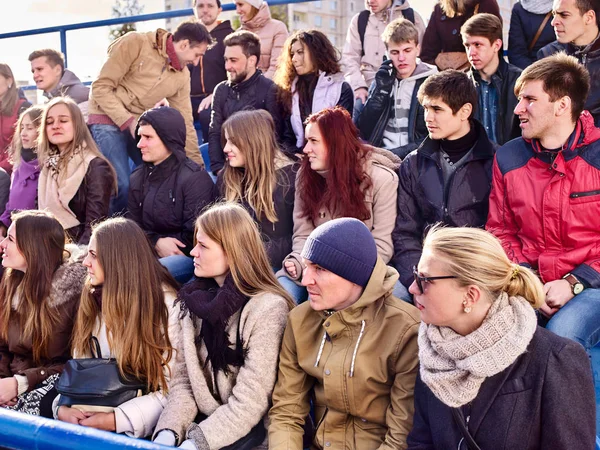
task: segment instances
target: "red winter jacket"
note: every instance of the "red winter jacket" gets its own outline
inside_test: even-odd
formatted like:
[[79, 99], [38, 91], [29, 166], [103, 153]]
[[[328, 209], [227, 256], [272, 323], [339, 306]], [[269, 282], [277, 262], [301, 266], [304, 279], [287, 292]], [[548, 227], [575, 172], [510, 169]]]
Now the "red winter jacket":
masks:
[[556, 280], [571, 272], [588, 287], [600, 288], [600, 129], [594, 127], [593, 117], [585, 110], [580, 117], [564, 149], [552, 160], [552, 154], [543, 150], [537, 140], [530, 141], [520, 138], [511, 141], [498, 150], [495, 157], [488, 220], [485, 228], [500, 239], [507, 254], [512, 261], [529, 265], [538, 271], [542, 281], [547, 282]]

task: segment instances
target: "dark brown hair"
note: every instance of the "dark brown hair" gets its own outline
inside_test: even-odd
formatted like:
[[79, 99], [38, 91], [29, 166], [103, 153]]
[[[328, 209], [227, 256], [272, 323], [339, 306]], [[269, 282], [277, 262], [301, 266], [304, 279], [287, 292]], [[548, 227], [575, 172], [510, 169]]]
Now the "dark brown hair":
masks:
[[492, 14], [486, 13], [481, 13], [473, 16], [464, 23], [461, 28], [461, 34], [464, 38], [465, 35], [483, 37], [488, 39], [490, 43], [494, 43], [498, 39], [502, 41], [503, 37], [502, 23], [498, 17]]
[[246, 30], [238, 30], [226, 36], [223, 42], [226, 47], [236, 46], [240, 46], [244, 55], [248, 58], [251, 56], [256, 56], [257, 65], [260, 58], [261, 46], [260, 39], [256, 34]]
[[287, 38], [282, 51], [280, 55], [277, 67], [273, 80], [278, 86], [278, 96], [280, 103], [285, 106], [289, 113], [291, 109], [292, 97], [292, 84], [297, 75], [296, 71], [292, 62], [292, 47], [297, 41], [301, 42], [302, 46], [307, 49], [314, 69], [317, 73], [321, 71], [330, 74], [335, 74], [340, 72], [340, 57], [337, 51], [325, 34], [315, 29], [297, 31]]
[[187, 39], [191, 47], [204, 43], [210, 46], [213, 42], [213, 39], [205, 26], [197, 20], [193, 19], [189, 19], [180, 23], [173, 33], [173, 41], [176, 42]]
[[59, 51], [52, 49], [48, 48], [46, 49], [36, 50], [29, 55], [28, 59], [30, 62], [38, 58], [42, 57], [46, 57], [47, 62], [51, 67], [55, 67], [57, 65], [61, 65], [61, 75], [64, 71], [65, 67], [64, 56]]
[[[13, 215], [11, 220], [14, 226], [17, 248], [22, 254], [27, 264], [27, 270], [24, 272], [10, 268], [5, 270], [0, 286], [0, 336], [6, 341], [8, 337], [8, 329], [12, 316], [16, 315], [22, 333], [21, 338], [23, 342], [31, 338], [34, 363], [38, 364], [48, 356], [48, 345], [55, 331], [54, 326], [58, 319], [57, 310], [49, 304], [49, 300], [54, 274], [63, 261], [66, 238], [64, 229], [56, 218], [48, 212], [36, 210], [28, 210]], [[20, 298], [16, 310], [12, 309], [12, 302], [16, 295]]]
[[418, 101], [422, 104], [425, 97], [440, 99], [450, 107], [454, 115], [466, 104], [469, 103], [473, 106], [470, 119], [473, 115], [478, 103], [478, 99], [477, 92], [473, 84], [465, 73], [457, 70], [445, 70], [441, 72], [430, 76], [423, 82], [417, 93]]

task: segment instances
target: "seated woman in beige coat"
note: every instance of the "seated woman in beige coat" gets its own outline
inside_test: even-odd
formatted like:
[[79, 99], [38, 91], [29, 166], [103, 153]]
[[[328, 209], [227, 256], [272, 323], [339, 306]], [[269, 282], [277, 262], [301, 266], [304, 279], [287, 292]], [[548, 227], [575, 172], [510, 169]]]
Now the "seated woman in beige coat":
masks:
[[157, 424], [155, 442], [171, 446], [185, 440], [181, 448], [202, 450], [219, 449], [246, 439], [253, 448], [262, 444], [266, 436], [263, 418], [267, 413], [276, 376], [277, 360], [282, 336], [292, 301], [275, 279], [255, 222], [244, 208], [236, 203], [225, 203], [214, 206], [202, 214], [196, 222], [196, 245], [192, 251], [196, 278], [181, 289], [178, 298], [180, 302], [183, 350], [177, 361], [167, 404]]
[[305, 419], [309, 412], [312, 398], [317, 426], [310, 449], [341, 449], [374, 450], [406, 449], [406, 438], [412, 427], [413, 409], [413, 390], [418, 368], [417, 339], [420, 317], [415, 307], [399, 300], [391, 294], [399, 274], [383, 262], [370, 231], [361, 221], [351, 218], [340, 218], [329, 221], [315, 229], [306, 240], [302, 254], [304, 269], [303, 284], [309, 291], [309, 301], [292, 310], [284, 335], [280, 358], [278, 379], [273, 395], [273, 406], [269, 414], [269, 450], [302, 449]]
[[296, 190], [294, 208], [294, 226], [292, 252], [285, 258], [283, 270], [278, 273], [279, 281], [298, 303], [306, 300], [306, 290], [299, 285], [302, 278], [302, 259], [300, 254], [308, 236], [317, 226], [337, 217], [353, 217], [362, 221], [372, 233], [379, 255], [386, 265], [393, 255], [392, 232], [396, 221], [398, 182], [396, 171], [400, 164], [400, 159], [391, 152], [362, 144], [350, 115], [344, 107], [336, 106], [310, 115], [306, 120], [304, 156], [296, 178]]
[[241, 29], [253, 32], [260, 38], [261, 46], [261, 54], [257, 68], [261, 70], [265, 77], [272, 79], [277, 68], [277, 63], [285, 42], [288, 36], [288, 31], [286, 25], [282, 22], [272, 18], [269, 7], [266, 1], [260, 0], [235, 0], [236, 12], [240, 17], [241, 25]]

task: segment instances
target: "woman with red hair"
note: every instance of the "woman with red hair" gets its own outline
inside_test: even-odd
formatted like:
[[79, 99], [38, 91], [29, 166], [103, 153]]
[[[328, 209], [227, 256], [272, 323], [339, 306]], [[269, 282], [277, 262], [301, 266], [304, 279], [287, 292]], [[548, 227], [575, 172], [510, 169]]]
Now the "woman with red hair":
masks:
[[393, 255], [393, 246], [391, 236], [396, 216], [396, 203], [398, 183], [397, 169], [401, 160], [390, 152], [363, 144], [359, 139], [358, 131], [346, 109], [336, 106], [311, 115], [306, 120], [304, 157], [297, 175], [294, 211], [294, 226], [292, 252], [285, 258], [279, 281], [298, 303], [306, 299], [306, 289], [299, 285], [302, 278], [302, 260], [300, 253], [309, 234], [318, 226], [334, 218], [351, 217], [361, 220], [370, 230], [375, 240], [379, 255], [387, 264]]

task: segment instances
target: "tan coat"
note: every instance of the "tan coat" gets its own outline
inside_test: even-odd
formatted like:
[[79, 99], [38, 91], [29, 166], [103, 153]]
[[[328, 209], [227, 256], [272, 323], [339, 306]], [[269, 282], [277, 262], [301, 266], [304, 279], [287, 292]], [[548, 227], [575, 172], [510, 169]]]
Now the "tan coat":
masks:
[[252, 32], [259, 36], [261, 43], [261, 54], [257, 69], [261, 70], [266, 78], [272, 79], [277, 67], [277, 62], [283, 48], [284, 43], [288, 36], [288, 31], [286, 26], [283, 22], [271, 18], [269, 7], [267, 2], [263, 2], [258, 12], [253, 18], [246, 22], [242, 23], [241, 28]]
[[[418, 364], [417, 340], [420, 316], [416, 308], [392, 296], [391, 292], [398, 276], [394, 268], [387, 267], [380, 258], [362, 295], [354, 305], [329, 315], [311, 309], [308, 301], [292, 310], [284, 335], [280, 357], [278, 380], [273, 393], [273, 406], [269, 412], [269, 450], [296, 450], [302, 448], [303, 423], [310, 410], [310, 391], [314, 389], [314, 404], [317, 427], [311, 449], [362, 450], [386, 449], [390, 450], [407, 449], [406, 438], [412, 426], [414, 408], [413, 393]], [[325, 331], [327, 335], [320, 359], [318, 353]], [[361, 327], [364, 322], [364, 329], [360, 339]], [[354, 373], [350, 375], [354, 361]]]
[[[382, 149], [374, 148], [371, 157], [367, 164], [367, 170], [372, 180], [373, 186], [366, 192], [365, 201], [369, 205], [370, 218], [363, 222], [371, 232], [375, 240], [379, 255], [387, 265], [393, 255], [393, 244], [391, 235], [394, 228], [397, 212], [398, 177], [395, 171], [399, 166], [401, 160], [392, 153]], [[336, 218], [328, 209], [324, 208], [319, 212], [319, 216], [314, 224], [310, 218], [302, 216], [304, 205], [301, 199], [298, 187], [299, 173], [296, 179], [296, 192], [293, 216], [294, 220], [294, 227], [292, 251], [283, 262], [290, 261], [296, 265], [296, 272], [298, 276], [293, 281], [299, 280], [302, 272], [301, 257], [301, 252], [308, 237], [313, 230], [320, 225]], [[285, 275], [292, 278], [283, 268], [277, 275]]]
[[193, 123], [190, 95], [190, 74], [186, 66], [180, 72], [170, 65], [166, 49], [166, 43], [170, 33], [161, 29], [151, 32], [131, 32], [113, 42], [108, 49], [108, 58], [102, 68], [98, 77], [92, 84], [89, 103], [89, 114], [105, 114], [120, 128], [132, 117], [136, 120], [141, 114], [164, 98], [168, 100], [171, 107], [175, 108], [183, 115], [186, 126], [186, 156], [202, 166], [204, 165], [199, 152], [197, 138]]
[[[346, 80], [351, 86], [353, 90], [360, 88], [369, 88], [377, 71], [381, 65], [387, 52], [386, 47], [381, 37], [385, 28], [391, 21], [403, 17], [402, 11], [410, 6], [408, 1], [401, 3], [396, 1], [389, 15], [386, 10], [376, 14], [370, 14], [365, 32], [364, 41], [365, 54], [362, 56], [362, 48], [358, 28], [358, 13], [353, 17], [348, 28], [346, 40], [343, 50], [342, 62], [346, 76]], [[414, 10], [415, 24], [419, 33], [419, 40], [421, 43], [425, 30], [425, 24], [419, 13]]]

